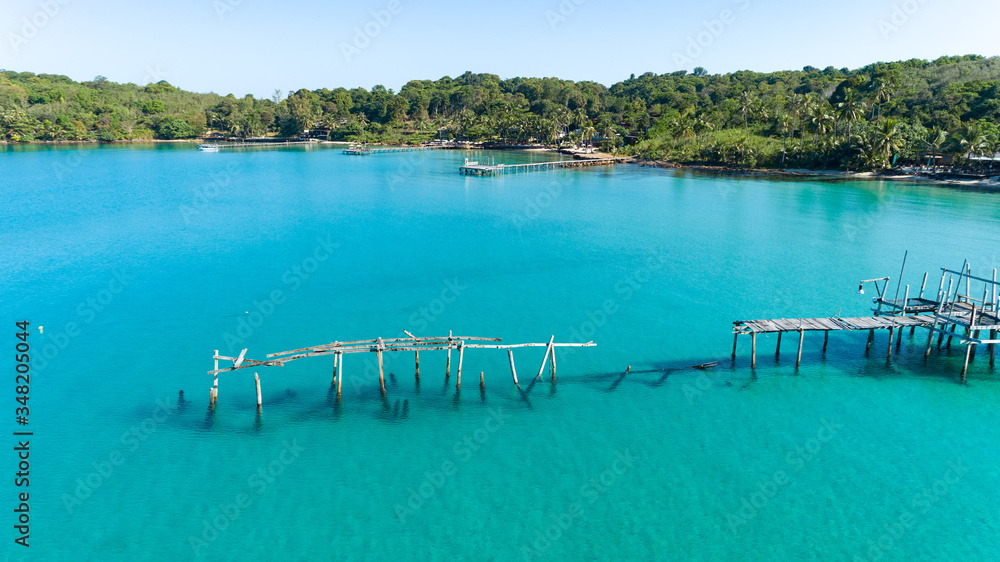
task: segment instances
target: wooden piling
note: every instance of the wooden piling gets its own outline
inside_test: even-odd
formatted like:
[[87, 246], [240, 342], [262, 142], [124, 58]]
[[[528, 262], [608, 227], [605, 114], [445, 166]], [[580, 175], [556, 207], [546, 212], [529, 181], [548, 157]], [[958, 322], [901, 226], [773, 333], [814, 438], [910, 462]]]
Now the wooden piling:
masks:
[[213, 411], [215, 409], [216, 399], [216, 388], [214, 387], [210, 387], [210, 407]]
[[341, 354], [339, 353], [334, 353], [334, 360], [333, 371], [332, 384], [337, 386], [338, 378], [338, 364], [339, 358]]
[[[891, 326], [888, 328], [889, 332], [889, 340], [887, 354], [887, 360], [891, 359], [892, 353], [893, 341], [894, 331], [894, 327]], [[901, 330], [903, 328], [900, 328], [900, 332]]]
[[828, 342], [829, 336], [829, 330], [825, 330], [824, 333], [824, 341], [822, 350], [822, 354], [825, 354], [827, 349]]
[[796, 368], [800, 366], [801, 360], [802, 352], [804, 337], [804, 330], [799, 329], [799, 336], [798, 349], [796, 361]]
[[419, 350], [415, 351], [415, 376], [416, 380], [419, 380], [420, 376], [419, 369]]
[[446, 364], [446, 381], [450, 376], [451, 351], [451, 340], [452, 332], [453, 331], [449, 330], [448, 343], [447, 355]]
[[260, 380], [258, 373], [254, 373], [257, 401], [257, 406], [259, 410], [262, 405], [262, 400]]
[[967, 345], [966, 350], [965, 358], [963, 366], [961, 373], [961, 381], [964, 385], [966, 383], [966, 379], [968, 367], [972, 346], [973, 345], [970, 341]]
[[[990, 359], [989, 364], [992, 369], [994, 367], [995, 359], [995, 352], [996, 344], [992, 342], [989, 346], [989, 353]], [[990, 332], [990, 340], [997, 340], [997, 330], [993, 328]]]
[[550, 353], [553, 348], [554, 339], [554, 335], [552, 335], [546, 349], [539, 371], [535, 379], [541, 379]]
[[344, 376], [343, 361], [343, 353], [337, 352], [335, 355], [335, 357], [339, 367], [339, 375], [337, 379], [337, 398], [341, 399], [342, 381]]
[[555, 347], [553, 346], [551, 350], [551, 360], [550, 379], [555, 382], [556, 376], [556, 360]]
[[782, 338], [783, 332], [779, 331], [778, 334], [775, 354], [776, 358], [780, 356], [780, 349]]
[[386, 394], [384, 378], [383, 366], [382, 347], [382, 342], [380, 337], [377, 342], [376, 352], [379, 372], [379, 379], [381, 392], [383, 396]]
[[[211, 395], [211, 404], [213, 408], [217, 400], [218, 390], [218, 372], [214, 373], [214, 378], [213, 389]], [[217, 371], [219, 370], [218, 357], [218, 350], [215, 350], [214, 357], [215, 355], [214, 364], [214, 370]]]
[[510, 364], [513, 381], [515, 385], [520, 389], [520, 386], [517, 378], [515, 364], [513, 354], [513, 349], [508, 349], [509, 360]]
[[756, 343], [756, 331], [751, 334], [752, 338], [751, 361], [751, 368], [754, 369], [755, 367]]
[[732, 353], [731, 358], [733, 360], [735, 360], [736, 356], [737, 346], [739, 333], [734, 333], [734, 337]]
[[485, 388], [484, 376], [484, 372], [481, 371], [480, 381], [480, 385], [481, 389], [484, 388]]
[[456, 389], [460, 389], [461, 383], [461, 378], [463, 361], [464, 351], [464, 346], [461, 340], [458, 345], [459, 349], [459, 359], [457, 373], [457, 380]]
[[866, 354], [867, 354], [874, 340], [874, 329], [870, 329], [869, 334], [866, 345]]

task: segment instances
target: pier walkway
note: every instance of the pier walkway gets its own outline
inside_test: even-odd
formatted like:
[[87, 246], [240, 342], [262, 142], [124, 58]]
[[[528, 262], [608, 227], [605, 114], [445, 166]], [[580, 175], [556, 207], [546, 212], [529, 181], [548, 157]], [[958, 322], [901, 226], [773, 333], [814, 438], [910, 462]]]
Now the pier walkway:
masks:
[[349, 155], [368, 155], [386, 153], [409, 152], [424, 150], [432, 150], [446, 148], [442, 146], [353, 146], [343, 150], [342, 153]]
[[[888, 361], [892, 354], [894, 331], [898, 330], [897, 350], [901, 343], [902, 329], [909, 327], [912, 335], [917, 327], [929, 329], [924, 357], [928, 357], [932, 350], [934, 334], [938, 334], [937, 347], [941, 347], [947, 335], [947, 348], [954, 339], [966, 345], [965, 359], [961, 373], [961, 381], [965, 382], [969, 362], [974, 359], [977, 345], [988, 345], [990, 368], [994, 367], [1000, 327], [1000, 298], [998, 294], [997, 270], [993, 269], [992, 279], [974, 276], [967, 260], [960, 271], [943, 268], [936, 300], [924, 297], [928, 274], [924, 274], [918, 297], [910, 298], [910, 285], [906, 286], [903, 299], [898, 299], [899, 285], [895, 298], [887, 298], [889, 277], [865, 280], [859, 284], [858, 293], [863, 295], [865, 283], [874, 283], [878, 295], [872, 299], [874, 305], [872, 317], [841, 317], [746, 320], [733, 322], [734, 337], [732, 358], [735, 359], [739, 335], [751, 335], [751, 369], [756, 367], [756, 334], [778, 333], [776, 355], [780, 354], [782, 334], [786, 332], [797, 332], [799, 336], [796, 368], [800, 365], [805, 331], [824, 331], [823, 353], [826, 351], [830, 331], [846, 331], [869, 330], [866, 352], [870, 349], [877, 329], [889, 329]], [[975, 297], [979, 287], [983, 288], [980, 298]], [[901, 277], [905, 268], [905, 257]], [[974, 293], [973, 284], [977, 285]]]
[[487, 176], [492, 176], [550, 170], [567, 168], [613, 165], [632, 161], [632, 158], [595, 158], [586, 159], [555, 161], [521, 164], [482, 164], [478, 162], [466, 160], [459, 170], [462, 175]]

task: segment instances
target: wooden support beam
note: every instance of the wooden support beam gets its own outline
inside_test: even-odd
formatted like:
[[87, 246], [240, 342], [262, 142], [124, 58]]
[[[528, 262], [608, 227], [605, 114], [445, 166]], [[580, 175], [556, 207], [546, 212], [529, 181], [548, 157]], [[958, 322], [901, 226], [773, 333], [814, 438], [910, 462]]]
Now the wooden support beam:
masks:
[[751, 369], [755, 368], [756, 343], [756, 332], [752, 332], [752, 337], [751, 362]]
[[383, 364], [382, 350], [381, 341], [377, 345], [376, 351], [379, 373], [380, 390], [383, 396], [386, 394], [384, 377]]
[[[211, 395], [211, 406], [214, 408], [215, 403], [217, 399], [218, 389], [218, 373], [219, 369], [218, 364], [218, 359], [217, 357], [214, 361], [215, 370], [213, 388]], [[218, 357], [218, 350], [215, 350], [214, 356]]]
[[551, 337], [546, 349], [539, 371], [535, 379], [541, 379], [550, 353], [552, 349], [552, 345], [554, 341], [554, 335]]
[[481, 371], [480, 381], [480, 385], [481, 389], [484, 388], [485, 388], [484, 376], [484, 372]]
[[464, 347], [463, 342], [460, 341], [458, 344], [459, 350], [459, 359], [457, 373], [457, 380], [456, 389], [460, 389], [461, 384], [462, 364], [463, 366]]
[[800, 367], [802, 352], [804, 337], [804, 330], [799, 329], [799, 336], [798, 349], [796, 361], [796, 367]]
[[451, 331], [449, 331], [447, 355], [446, 364], [446, 381], [450, 376], [451, 351]]
[[966, 378], [971, 351], [973, 345], [970, 341], [966, 347], [966, 352], [963, 367], [961, 373], [961, 381], [964, 385], [966, 382]]
[[258, 411], [262, 405], [262, 400], [260, 380], [258, 373], [254, 373], [255, 384], [256, 388], [257, 403]]
[[555, 348], [553, 345], [551, 348], [551, 364], [550, 377], [552, 381], [556, 381], [556, 359]]
[[415, 376], [416, 380], [419, 380], [420, 376], [419, 367], [419, 350], [415, 350]]
[[216, 401], [216, 390], [218, 390], [214, 387], [210, 387], [210, 407], [214, 412]]
[[337, 359], [339, 370], [339, 375], [337, 379], [337, 398], [340, 399], [341, 397], [342, 383], [344, 377], [343, 358], [343, 353], [338, 353], [334, 356], [339, 359]]
[[892, 352], [893, 340], [894, 332], [894, 328], [890, 326], [888, 329], [889, 331], [889, 341], [887, 353], [887, 360], [891, 358]]
[[733, 360], [735, 360], [736, 356], [737, 346], [739, 333], [734, 333], [734, 337], [732, 353], [731, 358]]
[[830, 330], [825, 330], [824, 333], [824, 341], [822, 351], [823, 354], [827, 353], [826, 352], [828, 343], [829, 335]]
[[874, 340], [874, 329], [870, 329], [869, 331], [869, 335], [867, 340], [866, 349], [866, 354], [867, 354]]
[[925, 272], [921, 286], [920, 292], [918, 298], [922, 299], [924, 294], [928, 277], [928, 272]]
[[776, 353], [775, 351], [776, 358], [780, 356], [780, 349], [782, 338], [783, 332], [779, 331], [776, 346]]
[[[989, 344], [990, 367], [993, 368], [995, 361], [995, 352], [996, 344], [994, 343]], [[997, 340], [997, 330], [993, 328], [990, 332], [990, 340]]]
[[517, 378], [515, 364], [513, 354], [513, 349], [508, 349], [509, 360], [514, 384], [520, 389], [520, 386]]
[[334, 356], [333, 375], [332, 382], [335, 386], [337, 384], [338, 376], [338, 363], [341, 353], [335, 353]]

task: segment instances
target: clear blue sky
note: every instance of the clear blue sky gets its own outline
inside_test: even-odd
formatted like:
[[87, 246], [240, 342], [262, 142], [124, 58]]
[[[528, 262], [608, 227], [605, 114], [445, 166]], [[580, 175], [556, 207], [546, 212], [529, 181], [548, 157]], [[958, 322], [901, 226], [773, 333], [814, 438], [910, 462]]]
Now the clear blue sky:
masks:
[[1000, 19], [1000, 3], [977, 0], [843, 0], [839, 2], [776, 0], [730, 0], [647, 2], [595, 0], [512, 0], [505, 2], [385, 0], [267, 2], [263, 0], [174, 0], [170, 2], [139, 2], [120, 0], [0, 0], [0, 69], [64, 74], [81, 81], [101, 74], [114, 81], [143, 84], [162, 79], [186, 90], [268, 96], [276, 89], [288, 90], [383, 85], [397, 90], [410, 79], [434, 79], [467, 71], [496, 73], [502, 77], [549, 76], [610, 84], [643, 72], [663, 73], [703, 66], [713, 74], [746, 69], [761, 71], [800, 69], [806, 65], [856, 68], [872, 62], [976, 53], [988, 56], [1000, 54], [1000, 36], [994, 27]]

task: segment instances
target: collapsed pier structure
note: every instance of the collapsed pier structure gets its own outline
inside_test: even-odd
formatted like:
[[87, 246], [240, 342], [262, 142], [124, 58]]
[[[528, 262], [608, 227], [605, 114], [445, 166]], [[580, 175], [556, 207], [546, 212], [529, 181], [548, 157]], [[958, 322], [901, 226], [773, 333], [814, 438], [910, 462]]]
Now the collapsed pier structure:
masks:
[[778, 333], [776, 355], [780, 354], [781, 338], [785, 332], [798, 332], [797, 368], [800, 364], [805, 331], [824, 331], [823, 350], [825, 354], [830, 331], [846, 331], [869, 330], [866, 353], [871, 347], [876, 329], [889, 329], [889, 343], [886, 360], [891, 358], [895, 331], [897, 350], [901, 342], [902, 329], [909, 328], [912, 335], [917, 327], [928, 329], [928, 336], [924, 357], [929, 357], [937, 334], [936, 346], [940, 349], [946, 336], [949, 349], [953, 340], [967, 345], [960, 381], [965, 382], [969, 364], [975, 357], [977, 346], [988, 345], [989, 367], [994, 368], [998, 331], [1000, 327], [1000, 301], [998, 295], [997, 269], [993, 268], [991, 280], [973, 275], [967, 259], [959, 271], [943, 268], [935, 298], [925, 297], [928, 274], [924, 274], [919, 293], [916, 297], [910, 297], [910, 286], [906, 285], [903, 299], [898, 299], [899, 283], [894, 298], [887, 298], [889, 277], [860, 281], [858, 292], [863, 295], [865, 283], [874, 283], [877, 294], [873, 299], [873, 317], [843, 317], [748, 320], [732, 322], [734, 337], [732, 358], [735, 359], [739, 335], [751, 335], [751, 369], [756, 365], [756, 340], [758, 334]]
[[[341, 398], [344, 374], [343, 355], [362, 353], [375, 353], [377, 357], [380, 389], [384, 398], [386, 391], [383, 364], [383, 354], [394, 352], [413, 352], [415, 356], [415, 378], [420, 381], [420, 351], [447, 351], [445, 379], [450, 377], [452, 350], [458, 350], [456, 390], [461, 388], [464, 353], [466, 349], [491, 349], [507, 351], [514, 386], [520, 389], [514, 358], [514, 348], [545, 347], [546, 351], [535, 379], [541, 379], [548, 364], [551, 381], [556, 380], [556, 356], [555, 351], [557, 347], [595, 347], [595, 342], [575, 343], [556, 343], [554, 334], [547, 343], [501, 344], [501, 338], [454, 336], [450, 330], [448, 336], [436, 337], [417, 337], [405, 331], [407, 338], [379, 338], [367, 340], [341, 341], [268, 354], [264, 361], [245, 358], [247, 349], [243, 349], [238, 357], [221, 356], [216, 349], [213, 355], [214, 369], [207, 372], [215, 377], [210, 391], [210, 406], [213, 410], [218, 400], [219, 375], [227, 372], [256, 367], [284, 366], [288, 362], [306, 358], [332, 356], [334, 360], [331, 390], [335, 387], [338, 404]], [[259, 374], [254, 372], [258, 410], [262, 407], [261, 384]], [[230, 367], [219, 368], [219, 360], [233, 362]], [[485, 387], [484, 373], [480, 373], [480, 386]]]

